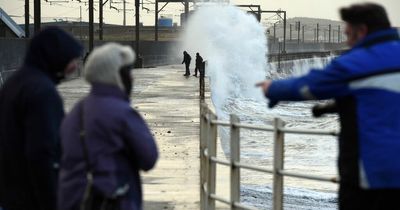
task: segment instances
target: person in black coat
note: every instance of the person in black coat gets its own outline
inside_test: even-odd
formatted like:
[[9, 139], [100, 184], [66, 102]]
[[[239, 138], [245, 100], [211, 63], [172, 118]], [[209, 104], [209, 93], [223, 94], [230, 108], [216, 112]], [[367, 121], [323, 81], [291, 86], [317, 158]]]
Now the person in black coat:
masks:
[[55, 87], [69, 74], [76, 70], [78, 59], [81, 55], [83, 48], [73, 37], [55, 26], [43, 30], [33, 38], [28, 49], [23, 66], [6, 81], [0, 92], [0, 205], [6, 210], [56, 210], [56, 199], [58, 172], [58, 168], [60, 157], [59, 129], [64, 113], [62, 100]]
[[185, 51], [183, 52], [184, 58], [182, 62], [183, 65], [185, 63], [186, 72], [185, 72], [184, 76], [190, 76], [190, 72], [189, 68], [191, 60], [191, 56]]
[[193, 76], [197, 77], [197, 72], [201, 73], [199, 72], [201, 71], [200, 69], [202, 65], [203, 61], [203, 59], [198, 52], [197, 54], [196, 52], [196, 60], [195, 71], [195, 75]]

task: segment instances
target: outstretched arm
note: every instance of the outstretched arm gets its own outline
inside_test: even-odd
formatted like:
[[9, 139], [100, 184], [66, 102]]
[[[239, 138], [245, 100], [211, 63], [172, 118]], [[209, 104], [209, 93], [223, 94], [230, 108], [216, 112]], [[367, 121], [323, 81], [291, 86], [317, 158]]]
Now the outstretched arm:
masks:
[[270, 101], [269, 107], [272, 107], [280, 101], [291, 101], [314, 100], [328, 99], [346, 95], [350, 92], [347, 81], [350, 76], [347, 71], [338, 64], [333, 62], [323, 70], [311, 70], [308, 74], [301, 77], [272, 81], [267, 80], [256, 85], [261, 86], [266, 96]]

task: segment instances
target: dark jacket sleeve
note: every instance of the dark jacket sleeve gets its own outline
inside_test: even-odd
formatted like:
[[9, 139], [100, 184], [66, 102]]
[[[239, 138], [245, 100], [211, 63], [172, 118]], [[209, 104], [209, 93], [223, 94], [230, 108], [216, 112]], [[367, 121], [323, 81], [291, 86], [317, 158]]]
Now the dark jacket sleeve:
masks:
[[132, 109], [129, 113], [125, 121], [125, 125], [124, 134], [130, 147], [130, 151], [133, 153], [132, 155], [136, 163], [133, 164], [137, 165], [141, 169], [147, 171], [153, 168], [158, 158], [158, 153], [156, 144], [154, 139], [147, 125], [140, 115], [136, 111]]
[[187, 56], [185, 54], [182, 62], [182, 64], [186, 62], [187, 62]]
[[37, 88], [28, 96], [30, 97], [27, 101], [25, 127], [26, 144], [25, 145], [25, 155], [27, 160], [30, 182], [33, 186], [35, 199], [39, 202], [40, 210], [52, 210], [56, 209], [56, 195], [58, 167], [60, 156], [60, 145], [59, 132], [60, 124], [64, 115], [62, 101], [55, 88], [55, 87], [48, 87]]

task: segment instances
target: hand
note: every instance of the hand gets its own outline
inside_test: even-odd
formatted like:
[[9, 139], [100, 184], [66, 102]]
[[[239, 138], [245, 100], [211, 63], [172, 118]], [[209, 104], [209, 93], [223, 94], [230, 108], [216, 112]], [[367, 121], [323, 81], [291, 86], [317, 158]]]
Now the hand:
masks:
[[261, 88], [266, 96], [267, 92], [268, 93], [270, 86], [272, 82], [271, 80], [265, 80], [265, 81], [257, 83], [256, 86], [257, 87], [261, 87]]

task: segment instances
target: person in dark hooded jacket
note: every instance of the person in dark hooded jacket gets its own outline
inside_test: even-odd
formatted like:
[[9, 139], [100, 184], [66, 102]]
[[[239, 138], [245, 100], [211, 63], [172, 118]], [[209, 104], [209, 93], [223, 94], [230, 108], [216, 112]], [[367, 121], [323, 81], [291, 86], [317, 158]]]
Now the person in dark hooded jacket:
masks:
[[[108, 43], [94, 50], [88, 57], [85, 67], [85, 78], [91, 85], [91, 90], [88, 96], [75, 105], [71, 112], [65, 118], [61, 127], [61, 140], [63, 151], [59, 181], [59, 197], [58, 202], [59, 210], [79, 210], [84, 197], [86, 187], [89, 182], [86, 176], [90, 171], [93, 175], [93, 193], [95, 209], [111, 199], [119, 210], [142, 210], [142, 193], [140, 171], [146, 171], [153, 168], [158, 157], [158, 151], [153, 137], [147, 125], [138, 112], [131, 107], [129, 98], [133, 85], [133, 80], [131, 76], [131, 71], [135, 58], [132, 48], [114, 43]], [[78, 134], [85, 133], [83, 138]]]
[[193, 76], [197, 77], [197, 72], [199, 72], [199, 75], [203, 64], [203, 59], [198, 52], [197, 54], [196, 52], [196, 62], [195, 71], [195, 75]]
[[57, 91], [56, 87], [66, 75], [76, 70], [77, 66], [77, 60], [81, 55], [82, 47], [73, 37], [60, 29], [53, 27], [42, 30], [32, 40], [29, 46], [23, 66], [7, 80], [0, 92], [0, 205], [6, 210], [55, 210], [58, 167], [60, 157], [59, 129], [64, 113], [62, 100]]
[[182, 64], [185, 64], [185, 74], [182, 76], [190, 76], [190, 71], [189, 69], [191, 61], [191, 57], [185, 50], [183, 53], [184, 56], [184, 60], [183, 58]]

